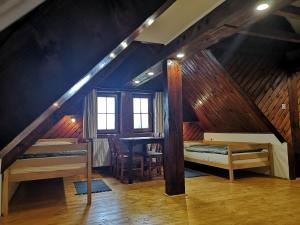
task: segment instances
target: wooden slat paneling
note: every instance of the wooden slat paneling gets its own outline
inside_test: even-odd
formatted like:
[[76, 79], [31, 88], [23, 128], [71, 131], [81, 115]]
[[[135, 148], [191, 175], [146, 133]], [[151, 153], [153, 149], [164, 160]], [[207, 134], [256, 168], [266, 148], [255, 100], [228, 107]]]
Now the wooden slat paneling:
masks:
[[200, 126], [199, 122], [184, 122], [183, 125], [183, 137], [184, 141], [197, 140], [203, 140], [203, 137], [204, 133]]
[[[66, 115], [55, 124], [43, 137], [44, 138], [64, 138], [68, 137], [77, 138], [82, 138], [83, 131], [82, 122], [82, 118], [83, 117], [79, 116]], [[76, 122], [74, 124], [71, 120], [72, 118], [76, 118]]]
[[200, 52], [187, 59], [183, 63], [183, 94], [184, 98], [193, 108], [200, 123], [204, 131], [221, 132], [269, 132], [268, 128], [254, 112], [252, 109], [241, 95], [227, 78], [224, 73], [224, 69], [220, 67], [220, 65], [211, 60], [208, 55], [203, 52]]
[[[280, 61], [281, 59], [278, 55], [260, 54], [240, 52], [235, 52], [223, 65], [228, 72], [239, 85], [256, 104], [263, 113], [289, 143], [291, 140], [291, 132], [289, 110], [289, 102], [287, 80], [288, 73], [280, 67]], [[286, 104], [286, 109], [282, 110], [282, 104]]]

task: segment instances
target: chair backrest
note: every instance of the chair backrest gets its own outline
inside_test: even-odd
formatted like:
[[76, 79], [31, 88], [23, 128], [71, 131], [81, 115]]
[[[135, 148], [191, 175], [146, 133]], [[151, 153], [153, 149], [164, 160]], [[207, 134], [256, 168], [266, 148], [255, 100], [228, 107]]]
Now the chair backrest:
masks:
[[[155, 152], [162, 152], [162, 149], [160, 144], [150, 144], [150, 151]], [[162, 137], [162, 134], [160, 133], [153, 133], [153, 135], [152, 133], [153, 137]]]
[[119, 136], [115, 135], [112, 140], [113, 140], [113, 144], [116, 152], [118, 155], [122, 155], [126, 153], [125, 152], [122, 146], [120, 141]]
[[114, 142], [114, 139], [115, 135], [109, 135], [108, 138], [109, 149], [113, 155], [114, 154], [117, 152], [116, 149]]

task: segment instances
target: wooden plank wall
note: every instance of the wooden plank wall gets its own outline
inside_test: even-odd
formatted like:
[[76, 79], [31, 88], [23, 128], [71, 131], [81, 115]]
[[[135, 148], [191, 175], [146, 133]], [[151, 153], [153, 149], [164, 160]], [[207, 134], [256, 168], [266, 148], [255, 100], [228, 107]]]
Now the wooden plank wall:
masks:
[[[289, 109], [289, 101], [287, 81], [288, 74], [284, 69], [280, 67], [281, 57], [277, 55], [272, 55], [268, 54], [239, 52], [237, 50], [223, 65], [227, 71], [240, 86], [256, 104], [263, 113], [289, 143], [291, 142], [291, 131]], [[282, 104], [286, 104], [286, 109], [282, 109]]]
[[183, 63], [183, 92], [184, 100], [188, 102], [192, 107], [204, 131], [219, 132], [269, 132], [269, 129], [252, 110], [241, 95], [235, 89], [224, 74], [224, 70], [217, 64], [211, 61], [209, 57], [202, 52], [198, 52], [198, 53], [186, 59]]
[[183, 125], [183, 137], [184, 141], [197, 140], [203, 140], [204, 134], [204, 133], [201, 127], [200, 126], [199, 122], [184, 122]]
[[[77, 138], [81, 139], [83, 136], [82, 116], [83, 115], [66, 115], [56, 123], [42, 138], [67, 138], [71, 137], [73, 138]], [[76, 122], [72, 122], [71, 119], [74, 118], [76, 119]]]

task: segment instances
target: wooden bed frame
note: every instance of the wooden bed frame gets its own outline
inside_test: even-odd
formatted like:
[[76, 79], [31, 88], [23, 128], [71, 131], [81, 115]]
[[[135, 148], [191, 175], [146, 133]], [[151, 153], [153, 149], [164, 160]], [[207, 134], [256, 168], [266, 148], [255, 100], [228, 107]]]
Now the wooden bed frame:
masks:
[[[213, 162], [192, 158], [193, 157], [184, 156], [185, 161], [187, 161], [202, 164], [219, 168], [225, 169], [229, 171], [229, 175], [230, 181], [234, 181], [234, 170], [254, 168], [263, 167], [269, 167], [271, 176], [273, 173], [273, 163], [271, 144], [269, 143], [260, 143], [238, 142], [212, 141], [203, 140], [202, 144], [203, 143], [207, 144], [220, 145], [228, 145], [228, 163], [226, 164], [219, 163]], [[234, 153], [237, 151], [243, 150], [249, 151], [250, 153], [245, 153], [241, 155], [235, 155]], [[249, 162], [241, 163], [241, 160], [248, 160], [251, 159], [262, 159], [256, 162]], [[256, 149], [265, 149], [268, 151], [258, 152], [250, 152], [251, 151]], [[235, 163], [236, 160], [240, 160], [238, 164]]]
[[63, 141], [69, 142], [72, 144], [52, 145], [31, 146], [25, 153], [36, 153], [57, 152], [79, 150], [87, 150], [86, 155], [62, 156], [39, 158], [18, 159], [7, 169], [3, 172], [2, 193], [2, 215], [4, 216], [8, 215], [9, 207], [9, 182], [17, 182], [33, 180], [56, 178], [78, 175], [86, 175], [88, 187], [87, 204], [91, 204], [91, 193], [92, 189], [91, 182], [91, 143], [78, 143], [76, 138], [66, 138], [62, 139], [41, 139], [36, 143], [40, 143], [48, 141]]

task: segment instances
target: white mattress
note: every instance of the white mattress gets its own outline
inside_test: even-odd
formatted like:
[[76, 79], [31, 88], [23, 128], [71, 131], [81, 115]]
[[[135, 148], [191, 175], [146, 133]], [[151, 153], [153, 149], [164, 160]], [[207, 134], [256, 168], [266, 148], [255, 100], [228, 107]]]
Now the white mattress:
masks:
[[[187, 157], [200, 160], [217, 163], [224, 164], [228, 164], [228, 155], [217, 154], [211, 153], [206, 153], [192, 152], [186, 151], [184, 148], [184, 154], [185, 158]], [[235, 159], [234, 164], [244, 163], [259, 162], [264, 161], [269, 159], [267, 158], [259, 158], [257, 159], [252, 159], [240, 160], [236, 160]], [[240, 155], [247, 154], [249, 153], [236, 153], [233, 155]], [[252, 151], [251, 153], [253, 153]], [[188, 162], [188, 159], [187, 160]]]

